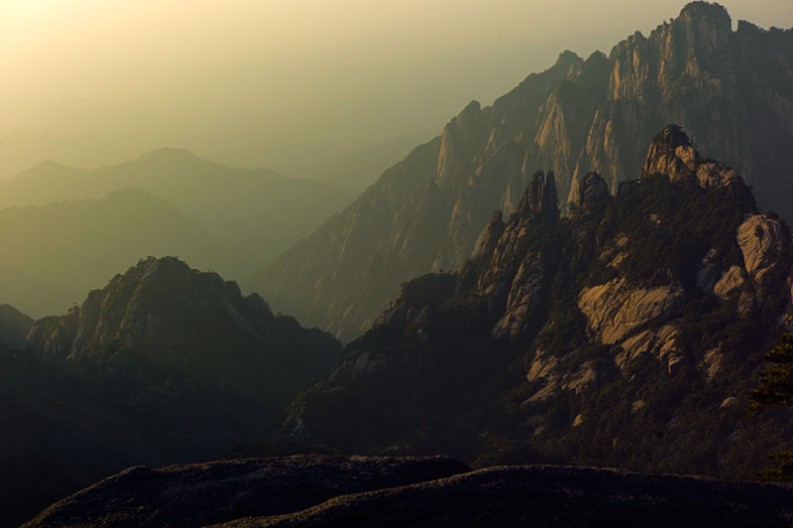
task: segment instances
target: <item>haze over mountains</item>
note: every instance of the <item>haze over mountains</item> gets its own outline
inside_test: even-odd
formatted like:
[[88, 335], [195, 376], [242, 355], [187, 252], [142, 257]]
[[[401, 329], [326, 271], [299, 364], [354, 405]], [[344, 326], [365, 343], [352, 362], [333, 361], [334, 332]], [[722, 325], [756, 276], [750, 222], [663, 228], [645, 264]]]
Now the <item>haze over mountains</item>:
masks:
[[587, 171], [601, 172], [613, 194], [621, 181], [635, 177], [652, 136], [667, 123], [678, 123], [690, 134], [697, 147], [735, 167], [755, 190], [759, 205], [792, 219], [793, 182], [791, 178], [793, 127], [793, 30], [763, 30], [744, 21], [733, 31], [729, 15], [720, 5], [695, 2], [685, 7], [677, 18], [660, 26], [647, 37], [635, 34], [613, 48], [609, 57], [597, 52], [585, 60], [565, 51], [554, 66], [542, 73], [533, 74], [487, 109], [473, 101], [445, 127], [442, 135], [423, 145], [391, 169], [345, 211], [263, 269], [249, 284], [279, 308], [348, 340], [366, 331], [403, 281], [429, 271], [458, 268], [471, 254], [479, 231], [496, 208], [512, 213], [531, 174], [540, 167], [555, 171], [560, 199], [564, 207]]
[[[265, 3], [236, 0], [230, 5], [140, 2], [115, 4], [72, 0], [104, 21], [111, 12], [124, 23], [86, 28], [85, 43], [98, 28], [108, 49], [81, 48], [114, 59], [87, 77], [91, 91], [110, 86], [107, 99], [69, 106], [85, 57], [58, 63], [75, 45], [68, 16], [45, 54], [8, 26], [0, 41], [15, 43], [0, 68], [30, 57], [69, 71], [63, 84], [42, 82], [58, 72], [13, 78], [0, 89], [0, 116], [15, 115], [2, 95], [27, 83], [31, 101], [63, 94], [53, 122], [71, 114], [86, 132], [105, 122], [104, 135], [74, 134], [97, 146], [91, 169], [45, 160], [0, 184], [0, 526], [114, 526], [527, 525], [789, 526], [792, 487], [764, 484], [759, 479], [793, 480], [793, 149], [793, 30], [734, 23], [722, 5], [697, 0], [646, 36], [635, 32], [606, 54], [562, 52], [551, 68], [531, 75], [488, 107], [472, 100], [433, 139], [403, 127], [417, 111], [406, 94], [401, 107], [381, 108], [359, 94], [382, 88], [381, 98], [430, 90], [431, 76], [414, 86], [409, 64], [384, 76], [334, 74], [335, 83], [314, 86], [317, 66], [329, 70], [357, 58], [322, 49], [332, 62], [289, 62], [295, 48], [310, 46], [318, 34], [338, 34], [355, 21], [374, 36], [396, 3]], [[533, 2], [529, 21], [525, 1], [399, 3], [409, 24], [397, 25], [406, 47], [422, 49], [421, 33], [476, 43], [482, 35], [514, 28], [525, 32], [556, 15], [565, 20], [565, 30], [610, 34], [583, 14], [617, 13], [621, 25], [651, 1], [583, 3], [576, 17], [556, 2]], [[186, 149], [162, 148], [109, 164], [99, 163], [128, 132], [149, 128], [148, 143], [180, 135], [217, 163]], [[475, 68], [457, 50], [442, 70], [447, 103], [472, 89], [464, 80]], [[285, 48], [267, 48], [294, 76], [245, 61], [273, 41]], [[144, 49], [157, 51], [158, 71], [127, 60]], [[364, 51], [388, 64], [401, 49], [380, 44]], [[500, 4], [512, 4], [502, 27], [489, 24]], [[291, 13], [303, 33], [291, 33], [289, 19], [243, 15]], [[447, 107], [437, 103], [413, 124], [428, 123]], [[289, 108], [308, 93], [320, 93], [303, 108]], [[458, 37], [460, 17], [476, 22]]]
[[221, 256], [229, 262], [243, 257], [243, 253], [236, 247], [211, 236], [200, 224], [186, 216], [170, 203], [135, 189], [121, 189], [101, 198], [59, 202], [41, 206], [11, 207], [0, 210], [0, 242], [6, 250], [0, 265], [0, 295], [12, 305], [36, 317], [62, 312], [80, 300], [88, 290], [93, 289], [143, 255], [160, 255], [177, 254], [207, 269], [215, 269]]
[[274, 168], [284, 174], [298, 178], [311, 179], [360, 193], [379, 178], [382, 172], [406, 156], [420, 141], [405, 137], [398, 137], [391, 140], [361, 149], [348, 146], [329, 143], [296, 143], [280, 141], [217, 152], [215, 156], [233, 166], [254, 169], [264, 166]]
[[[592, 172], [581, 185], [569, 218], [560, 217], [553, 174], [535, 173], [514, 214], [505, 220], [498, 211], [480, 235], [475, 255], [459, 272], [424, 275], [411, 281], [369, 332], [342, 351], [339, 342], [317, 330], [305, 330], [289, 317], [275, 316], [258, 295], [243, 297], [238, 287], [214, 274], [195, 271], [176, 258], [142, 260], [62, 316], [37, 320], [26, 334], [26, 352], [1, 351], [0, 400], [6, 407], [1, 467], [16, 480], [1, 496], [19, 512], [30, 514], [44, 504], [98, 476], [133, 463], [162, 464], [253, 453], [320, 451], [403, 454], [451, 453], [479, 467], [505, 463], [565, 463], [607, 465], [663, 473], [695, 472], [731, 478], [753, 478], [776, 450], [790, 447], [793, 423], [790, 408], [748, 414], [749, 394], [763, 365], [762, 354], [778, 333], [793, 330], [793, 247], [789, 228], [775, 213], [759, 213], [750, 190], [730, 166], [701, 156], [678, 126], [668, 126], [653, 140], [640, 177], [612, 198], [602, 177]], [[55, 525], [66, 510], [77, 525], [170, 514], [144, 505], [163, 500], [168, 507], [198, 500], [209, 510], [220, 495], [246, 483], [261, 491], [248, 470], [251, 464], [297, 478], [313, 458], [288, 460], [234, 462], [159, 471], [130, 470], [70, 498], [42, 514], [35, 526]], [[604, 484], [623, 491], [624, 476], [580, 470], [562, 476], [577, 492], [553, 500], [600, 505], [569, 526], [586, 525], [593, 510], [620, 520], [634, 508], [597, 495]], [[695, 492], [715, 513], [722, 502], [759, 508], [745, 495], [763, 494], [761, 516], [774, 525], [786, 515], [787, 489], [751, 485], [742, 492], [716, 482]], [[470, 473], [465, 483], [440, 482], [379, 492], [431, 502], [443, 490], [478, 496], [492, 487], [487, 482], [536, 471], [527, 467]], [[234, 524], [238, 515], [296, 512], [294, 502], [262, 503], [254, 499], [212, 514]], [[671, 480], [637, 476], [632, 486], [646, 487], [645, 494], [682, 502]], [[109, 509], [85, 506], [97, 494], [144, 504], [132, 511], [120, 504]], [[206, 486], [225, 472], [232, 473], [211, 500], [199, 499]], [[338, 459], [309, 478], [349, 471], [348, 462]], [[360, 497], [331, 510], [353, 516], [362, 508]], [[428, 478], [418, 466], [395, 477], [416, 483]], [[523, 493], [536, 498], [537, 487], [515, 495], [498, 493], [507, 504], [521, 504]], [[389, 462], [374, 459], [355, 482]], [[180, 490], [150, 497], [147, 490], [164, 485]], [[187, 471], [193, 483], [166, 483]], [[671, 507], [664, 515], [691, 517]], [[335, 493], [317, 484], [316, 493]]]
[[126, 268], [129, 262], [146, 255], [177, 255], [202, 268], [215, 270], [231, 277], [246, 277], [352, 200], [352, 191], [316, 182], [289, 178], [270, 171], [237, 169], [205, 160], [182, 149], [160, 149], [128, 162], [92, 170], [76, 169], [53, 162], [45, 162], [8, 180], [0, 180], [0, 236], [6, 251], [0, 267], [0, 293], [6, 301], [35, 316], [57, 313], [80, 299], [86, 290], [100, 286], [110, 277]]
[[48, 131], [37, 132], [18, 128], [4, 133], [0, 137], [0, 179], [10, 178], [46, 160], [57, 160], [66, 165], [84, 168], [96, 168], [136, 157], [135, 150], [93, 136], [61, 134]]
[[[119, 188], [135, 188], [171, 202], [186, 214], [201, 222], [210, 232], [250, 252], [253, 260], [266, 261], [286, 244], [305, 233], [345, 204], [353, 193], [345, 190], [311, 181], [290, 178], [265, 169], [251, 170], [237, 169], [203, 159], [183, 149], [163, 148], [146, 154], [131, 161], [90, 171], [75, 169], [51, 162], [46, 162], [1, 183], [2, 196], [0, 206], [17, 205], [40, 205], [54, 201], [103, 196]], [[299, 199], [306, 206], [298, 208], [293, 206]]]

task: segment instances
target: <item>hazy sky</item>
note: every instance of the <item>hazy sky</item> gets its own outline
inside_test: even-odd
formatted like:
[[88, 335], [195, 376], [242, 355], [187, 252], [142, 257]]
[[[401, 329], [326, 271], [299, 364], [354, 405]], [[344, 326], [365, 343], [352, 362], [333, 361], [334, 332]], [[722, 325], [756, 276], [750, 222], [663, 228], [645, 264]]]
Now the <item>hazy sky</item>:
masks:
[[[549, 67], [564, 48], [586, 55], [599, 48], [607, 53], [611, 46], [637, 29], [646, 33], [666, 19], [677, 16], [684, 0], [36, 0], [0, 0], [0, 134], [22, 129], [69, 135], [87, 135], [140, 150], [166, 145], [187, 147], [209, 154], [257, 145], [275, 140], [358, 144], [375, 143], [400, 135], [419, 136], [437, 128], [474, 97], [487, 105], [531, 72]], [[734, 20], [747, 19], [761, 26], [793, 27], [793, 0], [724, 0]]]

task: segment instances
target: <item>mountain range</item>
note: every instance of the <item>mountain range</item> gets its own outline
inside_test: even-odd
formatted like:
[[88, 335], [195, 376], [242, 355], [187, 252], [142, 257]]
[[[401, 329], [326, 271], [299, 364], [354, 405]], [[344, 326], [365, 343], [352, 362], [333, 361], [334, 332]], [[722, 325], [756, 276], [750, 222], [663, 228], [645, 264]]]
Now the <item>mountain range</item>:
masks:
[[[340, 212], [352, 192], [267, 171], [229, 168], [175, 148], [155, 151], [127, 163], [86, 171], [48, 162], [0, 183], [0, 297], [0, 309], [0, 526], [30, 520], [27, 526], [243, 526], [536, 525], [785, 526], [791, 522], [791, 487], [754, 482], [773, 457], [793, 454], [793, 414], [789, 389], [793, 326], [793, 237], [790, 226], [793, 183], [793, 31], [736, 25], [720, 5], [695, 1], [647, 36], [636, 33], [611, 50], [582, 59], [566, 51], [552, 68], [531, 76], [488, 108], [473, 101], [434, 139], [415, 148]], [[358, 172], [405, 147], [398, 141], [351, 161], [350, 186], [366, 187]], [[243, 287], [220, 276], [243, 277], [259, 269]]]
[[136, 155], [134, 150], [101, 138], [84, 135], [61, 134], [51, 131], [37, 131], [18, 128], [0, 132], [0, 180], [9, 178], [32, 167], [46, 159], [56, 159], [66, 164], [79, 167], [94, 168], [111, 164], [122, 159], [130, 159]]
[[568, 218], [560, 218], [553, 173], [535, 173], [515, 212], [505, 218], [497, 211], [478, 240], [474, 256], [459, 272], [428, 274], [409, 281], [370, 331], [347, 346], [344, 358], [329, 377], [299, 395], [290, 405], [281, 440], [315, 448], [328, 446], [348, 452], [403, 454], [447, 453], [480, 466], [498, 463], [570, 463], [665, 473], [703, 473], [731, 478], [754, 478], [774, 451], [791, 447], [793, 416], [790, 411], [748, 413], [750, 393], [764, 364], [763, 355], [780, 333], [793, 330], [793, 246], [789, 227], [776, 214], [759, 212], [750, 190], [733, 168], [699, 155], [679, 126], [668, 126], [653, 140], [639, 180], [622, 185], [616, 197], [609, 195], [607, 182], [595, 172], [584, 178]]
[[210, 157], [236, 167], [254, 169], [264, 166], [273, 168], [279, 172], [298, 178], [313, 180], [359, 193], [375, 182], [383, 171], [406, 156], [421, 141], [401, 136], [379, 144], [355, 147], [332, 143], [274, 141], [212, 152]]
[[241, 259], [244, 255], [241, 250], [212, 236], [196, 221], [186, 216], [170, 203], [135, 189], [120, 189], [102, 198], [57, 202], [41, 206], [10, 207], [0, 210], [0, 243], [5, 250], [0, 263], [0, 297], [26, 313], [39, 317], [61, 312], [80, 301], [87, 291], [96, 287], [143, 255], [163, 255], [176, 254], [204, 268], [214, 269], [220, 259]]
[[[379, 491], [372, 507], [396, 499], [422, 504], [446, 493], [487, 496], [495, 481], [558, 478], [577, 493], [552, 496], [561, 504], [576, 499], [587, 512], [597, 502], [618, 519], [631, 509], [599, 494], [604, 485], [620, 494], [637, 485], [664, 504], [690, 504], [672, 489], [691, 485], [714, 512], [727, 503], [754, 511], [738, 488], [638, 476], [627, 485], [624, 470], [754, 479], [776, 451], [792, 448], [793, 411], [784, 408], [749, 412], [751, 393], [765, 365], [763, 354], [781, 333], [793, 331], [793, 247], [789, 226], [777, 215], [760, 211], [748, 186], [732, 167], [699, 154], [681, 128], [671, 124], [653, 138], [637, 180], [623, 184], [613, 197], [604, 178], [593, 172], [585, 177], [566, 217], [560, 214], [554, 173], [535, 172], [512, 215], [496, 211], [478, 237], [474, 255], [459, 271], [427, 274], [408, 281], [372, 329], [343, 349], [329, 334], [303, 328], [291, 317], [274, 315], [258, 295], [243, 296], [235, 283], [192, 269], [176, 258], [145, 258], [64, 314], [31, 322], [10, 309], [3, 318], [28, 331], [19, 351], [0, 350], [0, 426], [10, 433], [2, 438], [0, 466], [14, 481], [0, 494], [12, 515], [0, 522], [29, 517], [45, 505], [105, 475], [131, 465], [181, 464], [234, 456], [316, 452], [404, 455], [449, 454], [478, 469], [504, 464], [566, 464], [620, 467], [620, 473], [506, 468], [485, 469], [454, 480]], [[176, 499], [193, 502], [212, 481], [217, 497], [250, 479], [249, 463], [294, 476], [307, 461], [299, 458], [278, 470], [283, 461], [241, 462], [164, 470], [162, 478], [195, 479], [158, 498], [141, 499], [138, 491], [164, 481], [154, 472], [129, 470], [44, 511], [33, 526], [57, 525], [64, 511], [81, 510], [84, 524], [167, 514]], [[360, 515], [373, 490], [329, 510], [319, 497], [305, 513], [297, 506], [250, 505], [252, 515], [295, 512], [295, 518], [263, 518], [250, 523], [311, 522], [330, 514]], [[165, 501], [165, 510], [86, 507], [95, 493], [121, 501]], [[767, 519], [784, 518], [785, 491], [754, 486], [748, 492], [777, 497]], [[345, 470], [346, 462], [338, 460], [314, 476]], [[524, 492], [502, 495], [510, 512]], [[411, 471], [403, 475], [407, 486], [423, 480]], [[232, 510], [222, 510], [218, 522], [231, 519]], [[132, 478], [137, 488], [114, 488]], [[676, 520], [675, 507], [658, 513]], [[361, 484], [371, 470], [359, 467]]]
[[106, 475], [131, 465], [193, 462], [231, 456], [239, 446], [266, 436], [281, 419], [279, 412], [299, 388], [326, 375], [340, 357], [341, 345], [321, 331], [304, 329], [292, 318], [274, 314], [258, 295], [242, 296], [235, 283], [222, 280], [217, 274], [196, 271], [174, 257], [143, 259], [124, 273], [116, 275], [103, 289], [91, 291], [81, 305], [73, 307], [65, 315], [42, 318], [31, 325], [21, 352], [0, 348], [0, 425], [5, 433], [0, 440], [0, 467], [9, 478], [3, 479], [0, 525], [32, 515], [44, 504]]
[[77, 169], [54, 162], [45, 162], [0, 183], [0, 208], [12, 206], [45, 205], [59, 201], [101, 198], [114, 191], [127, 188], [137, 189], [172, 204], [185, 215], [195, 220], [213, 237], [237, 248], [236, 257], [218, 251], [212, 267], [227, 275], [243, 277], [268, 261], [295, 241], [309, 233], [324, 220], [349, 203], [353, 196], [351, 191], [312, 181], [289, 178], [269, 170], [241, 170], [203, 159], [184, 149], [165, 148], [150, 152], [129, 162], [88, 170]]
[[792, 220], [793, 183], [791, 179], [793, 127], [793, 30], [764, 30], [741, 20], [734, 31], [727, 11], [717, 4], [694, 2], [685, 6], [677, 18], [659, 26], [646, 37], [638, 32], [615, 46], [608, 56], [598, 52], [584, 60], [567, 51], [552, 68], [530, 76], [488, 108], [474, 101], [448, 123], [441, 135], [419, 147], [389, 170], [351, 205], [256, 274], [247, 286], [265, 295], [278, 308], [294, 314], [308, 325], [319, 325], [347, 342], [365, 331], [398, 291], [401, 282], [424, 273], [458, 268], [471, 255], [480, 230], [494, 209], [515, 212], [523, 190], [539, 167], [554, 171], [564, 214], [588, 171], [601, 173], [611, 193], [616, 193], [621, 182], [637, 177], [647, 146], [655, 133], [668, 123], [680, 124], [700, 149], [734, 167], [754, 190], [760, 207]]

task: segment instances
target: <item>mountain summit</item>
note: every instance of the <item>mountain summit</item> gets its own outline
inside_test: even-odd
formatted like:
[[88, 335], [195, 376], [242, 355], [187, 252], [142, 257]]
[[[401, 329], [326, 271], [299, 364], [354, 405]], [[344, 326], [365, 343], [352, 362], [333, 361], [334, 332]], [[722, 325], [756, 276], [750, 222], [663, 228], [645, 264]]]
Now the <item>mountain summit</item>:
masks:
[[28, 334], [29, 345], [46, 362], [78, 368], [100, 369], [123, 376], [137, 376], [147, 380], [161, 376], [175, 376], [210, 385], [229, 384], [236, 390], [268, 394], [282, 394], [326, 373], [338, 358], [339, 345], [323, 332], [303, 330], [291, 317], [273, 315], [268, 306], [256, 293], [244, 298], [235, 283], [222, 280], [218, 274], [195, 271], [175, 257], [151, 258], [142, 260], [123, 274], [116, 275], [103, 289], [91, 291], [81, 306], [73, 308], [66, 316], [45, 318], [35, 323]]
[[597, 52], [585, 60], [565, 51], [548, 71], [531, 75], [488, 108], [473, 102], [449, 122], [440, 136], [421, 146], [389, 170], [353, 204], [257, 274], [250, 284], [278, 307], [349, 341], [366, 330], [405, 280], [432, 271], [458, 268], [471, 254], [479, 234], [494, 209], [513, 213], [533, 173], [542, 167], [553, 172], [563, 211], [579, 196], [580, 186], [591, 170], [601, 174], [610, 193], [617, 193], [620, 183], [638, 177], [649, 142], [666, 123], [679, 123], [699, 148], [734, 168], [752, 187], [760, 207], [775, 211], [791, 221], [793, 149], [793, 30], [763, 30], [743, 21], [734, 32], [725, 8], [702, 1], [687, 5], [676, 19], [659, 26], [647, 36], [636, 33], [614, 47], [608, 57]]

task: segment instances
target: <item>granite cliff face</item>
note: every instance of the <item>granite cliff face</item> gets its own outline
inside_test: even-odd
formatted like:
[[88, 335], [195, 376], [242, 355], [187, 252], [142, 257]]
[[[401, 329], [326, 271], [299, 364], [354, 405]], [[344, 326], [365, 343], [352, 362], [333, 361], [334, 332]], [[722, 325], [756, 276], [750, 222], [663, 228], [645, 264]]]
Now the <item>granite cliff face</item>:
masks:
[[488, 108], [473, 102], [449, 122], [439, 137], [420, 147], [388, 171], [350, 207], [334, 217], [255, 276], [250, 285], [282, 309], [348, 340], [363, 333], [396, 293], [401, 282], [427, 272], [458, 268], [471, 254], [480, 231], [496, 208], [513, 213], [532, 174], [541, 168], [553, 170], [563, 211], [576, 200], [582, 180], [593, 170], [603, 175], [610, 193], [616, 193], [620, 182], [637, 176], [648, 143], [659, 129], [672, 121], [683, 126], [703, 150], [734, 167], [754, 189], [761, 208], [774, 210], [791, 220], [789, 204], [793, 196], [793, 151], [787, 147], [793, 140], [793, 30], [763, 30], [743, 21], [733, 32], [729, 15], [720, 5], [695, 1], [684, 8], [677, 19], [659, 26], [647, 37], [637, 33], [616, 46], [608, 57], [598, 52], [584, 60], [566, 51], [548, 71], [532, 75]]
[[497, 213], [480, 236], [475, 255], [459, 272], [425, 275], [403, 285], [402, 292], [365, 335], [348, 346], [345, 357], [330, 377], [302, 393], [291, 405], [281, 438], [306, 445], [325, 445], [352, 451], [421, 453], [439, 450], [475, 462], [544, 461], [626, 467], [644, 471], [700, 472], [733, 477], [752, 477], [766, 463], [769, 452], [789, 445], [793, 424], [790, 413], [747, 413], [747, 400], [770, 341], [791, 328], [793, 253], [790, 230], [777, 215], [759, 212], [743, 179], [727, 165], [701, 157], [678, 126], [668, 126], [652, 140], [640, 179], [622, 186], [616, 198], [605, 192], [606, 182], [594, 172], [584, 177], [569, 218], [559, 218], [553, 195], [555, 188], [551, 174], [536, 173], [517, 209], [506, 221]]

